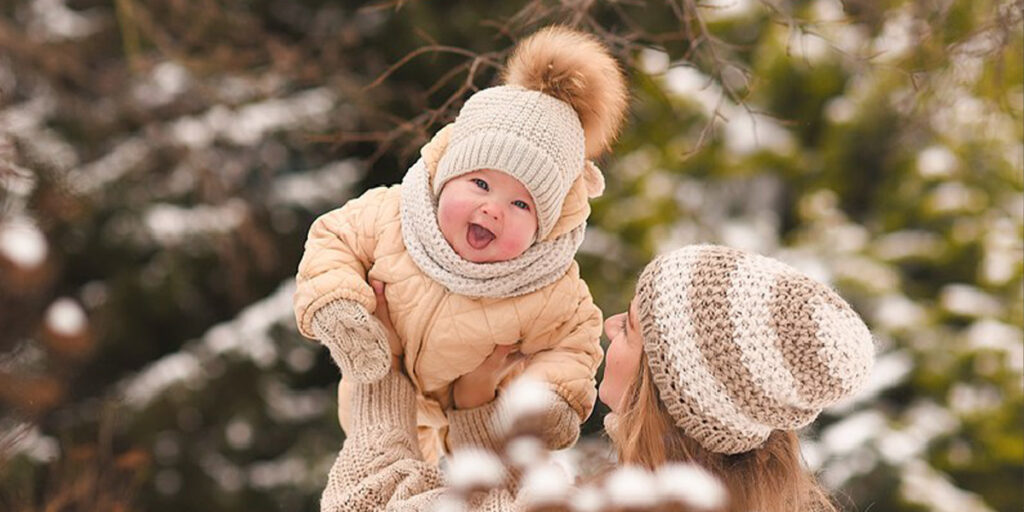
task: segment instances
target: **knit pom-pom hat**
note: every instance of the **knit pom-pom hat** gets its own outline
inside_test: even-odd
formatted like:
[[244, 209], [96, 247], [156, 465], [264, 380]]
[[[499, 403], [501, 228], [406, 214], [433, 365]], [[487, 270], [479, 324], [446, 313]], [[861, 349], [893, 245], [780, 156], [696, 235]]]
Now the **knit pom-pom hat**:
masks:
[[679, 428], [710, 451], [732, 455], [759, 447], [774, 429], [798, 429], [812, 422], [823, 408], [856, 392], [864, 385], [873, 363], [874, 347], [870, 332], [857, 314], [832, 289], [773, 259], [720, 246], [698, 245], [680, 249], [654, 259], [644, 270], [637, 286], [637, 308], [648, 362], [659, 396]]
[[599, 195], [604, 186], [600, 171], [586, 160], [599, 156], [614, 140], [625, 114], [627, 96], [624, 77], [616, 61], [594, 36], [562, 27], [548, 27], [537, 32], [518, 44], [507, 64], [504, 85], [481, 90], [468, 99], [456, 117], [448, 146], [438, 165], [432, 186], [436, 197], [449, 179], [480, 169], [494, 169], [510, 174], [526, 186], [537, 208], [538, 227], [537, 240], [545, 239], [556, 222], [569, 189], [580, 174], [585, 172], [591, 197]]

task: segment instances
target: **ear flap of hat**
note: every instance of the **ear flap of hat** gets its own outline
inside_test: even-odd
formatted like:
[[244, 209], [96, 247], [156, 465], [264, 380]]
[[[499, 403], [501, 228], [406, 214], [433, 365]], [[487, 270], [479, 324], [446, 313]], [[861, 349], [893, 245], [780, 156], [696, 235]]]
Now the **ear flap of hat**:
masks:
[[580, 174], [571, 186], [563, 202], [559, 217], [549, 233], [545, 240], [551, 240], [571, 231], [584, 222], [589, 216], [591, 210], [589, 202], [589, 186], [584, 172]]
[[421, 148], [420, 153], [428, 172], [429, 179], [432, 182], [437, 170], [437, 167], [448, 145], [449, 140], [454, 125], [450, 123], [437, 132], [431, 140]]
[[591, 210], [588, 198], [598, 197], [603, 193], [605, 184], [602, 172], [592, 161], [587, 160], [582, 171], [571, 186], [563, 202], [559, 217], [551, 231], [546, 238], [548, 240], [553, 239], [570, 231], [588, 218]]
[[593, 198], [600, 196], [603, 192], [605, 187], [605, 183], [603, 175], [600, 169], [591, 161], [587, 160], [585, 163], [582, 175], [585, 182], [588, 197]]

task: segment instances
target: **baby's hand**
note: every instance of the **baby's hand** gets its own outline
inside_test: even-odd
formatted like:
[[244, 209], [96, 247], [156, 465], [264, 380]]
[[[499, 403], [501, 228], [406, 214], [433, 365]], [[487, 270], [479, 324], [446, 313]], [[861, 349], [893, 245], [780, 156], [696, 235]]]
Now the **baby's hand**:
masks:
[[381, 323], [387, 335], [392, 356], [392, 366], [396, 368], [401, 368], [400, 362], [400, 358], [404, 351], [403, 347], [395, 330], [391, 320], [388, 306], [384, 291], [384, 283], [378, 280], [371, 280], [370, 282], [375, 294], [377, 306], [373, 313]]
[[486, 404], [494, 399], [497, 385], [523, 360], [524, 356], [519, 350], [518, 344], [512, 345], [499, 345], [495, 347], [490, 355], [474, 370], [458, 378], [453, 385], [453, 397], [456, 409], [470, 409]]

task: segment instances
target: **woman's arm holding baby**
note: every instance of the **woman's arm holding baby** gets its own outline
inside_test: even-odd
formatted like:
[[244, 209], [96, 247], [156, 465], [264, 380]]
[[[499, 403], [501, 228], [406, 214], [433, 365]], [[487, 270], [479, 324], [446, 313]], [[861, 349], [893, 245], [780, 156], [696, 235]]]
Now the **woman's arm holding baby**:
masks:
[[328, 481], [321, 498], [321, 511], [382, 510], [389, 505], [407, 504], [409, 508], [425, 508], [442, 490], [443, 476], [438, 468], [423, 461], [416, 441], [415, 392], [410, 383], [393, 366], [391, 371], [377, 382], [354, 385], [351, 404], [352, 418], [348, 435], [329, 474]]
[[[407, 377], [400, 372], [400, 366], [393, 361], [392, 368], [380, 381], [354, 386], [351, 405], [352, 419], [348, 437], [331, 470], [321, 501], [321, 511], [426, 510], [446, 491], [443, 475], [439, 468], [422, 460], [416, 435], [416, 393]], [[375, 314], [391, 340], [392, 357], [400, 357], [401, 349], [390, 322], [382, 284], [373, 282], [378, 305]], [[516, 510], [515, 498], [507, 488], [489, 491], [476, 506], [486, 510]]]
[[[352, 421], [348, 436], [329, 474], [328, 481], [321, 498], [321, 511], [336, 512], [428, 510], [450, 489], [445, 487], [444, 475], [438, 467], [422, 460], [416, 435], [416, 414], [415, 391], [408, 379], [394, 365], [385, 377], [377, 382], [355, 385], [352, 397]], [[498, 488], [478, 497], [467, 510], [510, 511], [519, 510], [513, 492], [508, 488]]]

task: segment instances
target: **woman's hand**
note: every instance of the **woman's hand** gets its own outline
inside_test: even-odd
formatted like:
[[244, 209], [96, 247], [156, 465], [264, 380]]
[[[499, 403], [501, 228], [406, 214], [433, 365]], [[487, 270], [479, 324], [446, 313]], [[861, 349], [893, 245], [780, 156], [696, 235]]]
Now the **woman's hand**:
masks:
[[384, 292], [384, 283], [378, 280], [371, 280], [370, 283], [374, 291], [377, 306], [373, 313], [381, 323], [387, 335], [392, 357], [392, 366], [396, 368], [401, 369], [400, 359], [404, 351], [403, 347], [391, 321], [389, 311], [388, 304]]
[[497, 385], [514, 369], [521, 363], [524, 358], [517, 345], [498, 345], [493, 350], [491, 354], [474, 370], [458, 378], [453, 385], [453, 396], [456, 409], [470, 409], [486, 404], [495, 398]]

